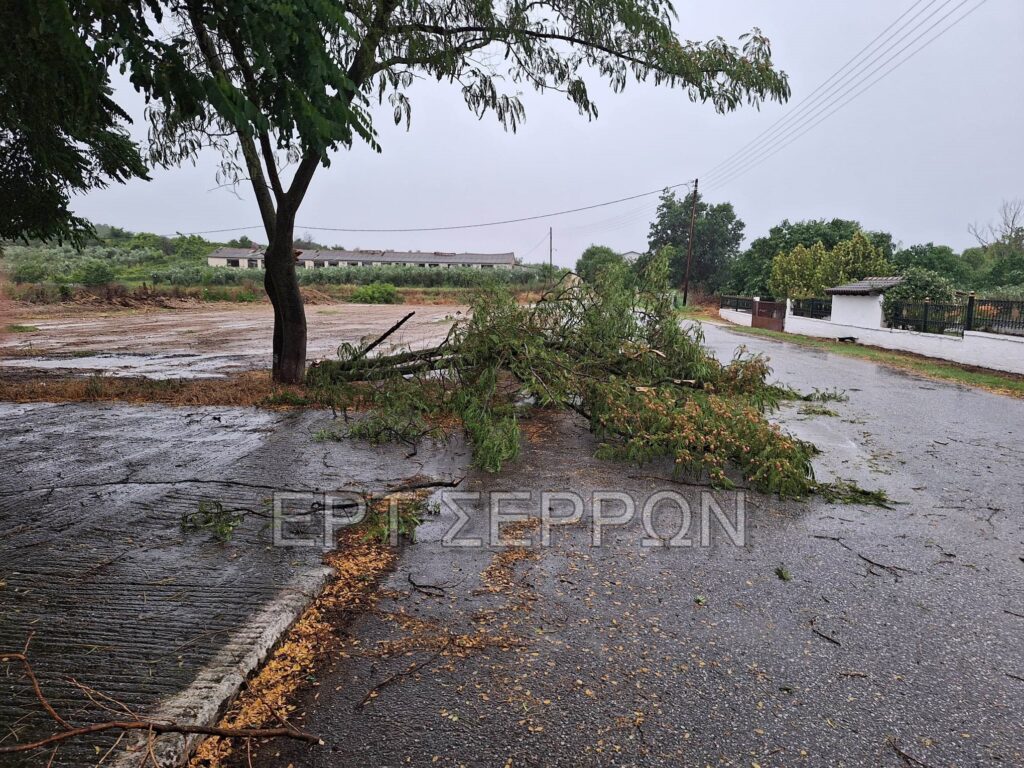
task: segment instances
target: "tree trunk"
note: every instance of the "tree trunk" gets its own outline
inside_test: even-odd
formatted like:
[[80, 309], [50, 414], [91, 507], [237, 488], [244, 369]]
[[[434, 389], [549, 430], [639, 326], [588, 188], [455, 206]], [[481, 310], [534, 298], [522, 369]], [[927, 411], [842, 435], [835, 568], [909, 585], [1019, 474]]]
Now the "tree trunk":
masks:
[[273, 236], [265, 254], [265, 288], [274, 309], [273, 354], [273, 380], [283, 383], [300, 383], [304, 380], [306, 357], [307, 329], [303, 303], [297, 279], [293, 247], [294, 222], [291, 218], [279, 210]]

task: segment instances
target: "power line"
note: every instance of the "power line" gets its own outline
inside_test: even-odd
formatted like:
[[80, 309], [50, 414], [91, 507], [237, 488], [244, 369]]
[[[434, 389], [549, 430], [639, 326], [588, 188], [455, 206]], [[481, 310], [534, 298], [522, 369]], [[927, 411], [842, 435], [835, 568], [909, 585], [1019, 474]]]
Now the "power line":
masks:
[[[988, 0], [981, 0], [977, 4], [905, 57], [833, 108], [805, 127], [797, 126], [798, 132], [794, 135], [792, 129], [780, 138], [783, 142], [762, 149], [759, 154], [747, 160], [747, 165], [721, 175], [710, 185], [715, 189], [720, 189], [756, 167], [787, 147], [809, 131], [826, 120], [889, 75], [980, 8]], [[893, 56], [883, 62], [883, 66], [897, 57], [946, 19], [971, 0], [962, 0], [959, 4]], [[836, 98], [840, 98], [851, 91], [848, 89]], [[870, 74], [878, 71], [882, 67], [876, 67]], [[836, 102], [834, 98], [826, 106]], [[851, 87], [855, 87], [860, 83], [854, 83]]]
[[[683, 182], [617, 199], [570, 209], [511, 219], [479, 223], [429, 227], [371, 228], [347, 228], [308, 226], [296, 224], [294, 229], [299, 230], [356, 233], [393, 233], [447, 231], [492, 227], [531, 221], [588, 211], [622, 203], [657, 194], [680, 187], [689, 186], [691, 182]], [[182, 233], [190, 235], [214, 234], [259, 228], [259, 226], [246, 226]]]
[[[733, 165], [743, 156], [809, 108], [857, 72], [859, 68], [841, 78], [831, 88], [825, 89], [831, 83], [867, 52], [876, 47], [876, 43], [895, 27], [925, 0], [917, 0], [905, 12], [892, 22], [859, 51], [813, 90], [790, 111], [734, 153], [705, 173], [704, 178], [709, 179], [722, 173], [728, 166]], [[911, 18], [911, 21], [936, 2], [936, 0], [928, 0], [927, 5]], [[894, 35], [889, 35], [882, 43], [888, 42]], [[862, 62], [860, 66], [871, 61], [871, 55], [866, 62]]]

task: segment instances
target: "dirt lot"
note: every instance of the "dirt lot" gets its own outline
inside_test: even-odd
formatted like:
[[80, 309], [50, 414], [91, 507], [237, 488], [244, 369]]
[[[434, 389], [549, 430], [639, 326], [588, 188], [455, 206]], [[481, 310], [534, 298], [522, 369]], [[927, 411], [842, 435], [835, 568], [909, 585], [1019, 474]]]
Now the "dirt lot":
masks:
[[[272, 308], [268, 305], [215, 304], [187, 308], [107, 311], [73, 309], [60, 311], [4, 306], [2, 329], [16, 326], [27, 330], [3, 333], [0, 342], [0, 366], [99, 371], [114, 375], [142, 375], [155, 377], [206, 376], [269, 367], [273, 321]], [[393, 346], [422, 346], [441, 339], [447, 333], [450, 318], [465, 308], [456, 306], [401, 305], [365, 305], [340, 303], [306, 307], [309, 332], [308, 356], [310, 360], [332, 356], [340, 343], [378, 334], [408, 312], [416, 313], [392, 339]]]

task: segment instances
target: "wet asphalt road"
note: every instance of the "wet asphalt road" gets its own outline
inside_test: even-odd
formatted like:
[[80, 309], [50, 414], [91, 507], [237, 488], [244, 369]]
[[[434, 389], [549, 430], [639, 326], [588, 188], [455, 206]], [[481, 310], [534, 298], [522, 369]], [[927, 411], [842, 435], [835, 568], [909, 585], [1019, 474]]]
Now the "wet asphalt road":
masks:
[[[301, 695], [302, 724], [326, 740], [324, 748], [275, 741], [253, 755], [257, 766], [825, 766], [1024, 766], [1024, 401], [923, 379], [878, 365], [708, 327], [707, 342], [724, 358], [740, 343], [771, 355], [776, 378], [803, 389], [838, 387], [847, 391], [850, 402], [829, 404], [840, 415], [806, 418], [791, 404], [778, 417], [789, 428], [822, 447], [816, 471], [885, 490], [900, 503], [893, 508], [784, 502], [750, 493], [745, 496], [746, 542], [738, 547], [714, 526], [709, 547], [700, 546], [700, 488], [669, 483], [664, 467], [632, 468], [591, 459], [595, 445], [584, 428], [570, 418], [542, 415], [523, 425], [527, 439], [522, 458], [497, 475], [471, 474], [460, 491], [525, 491], [533, 497], [501, 508], [539, 516], [541, 490], [574, 491], [589, 500], [581, 523], [553, 528], [548, 548], [534, 542], [523, 559], [508, 564], [495, 546], [452, 548], [441, 544], [456, 515], [446, 507], [420, 531], [420, 543], [406, 549], [376, 608], [347, 627], [347, 651]], [[641, 503], [656, 491], [680, 491], [693, 509], [689, 547], [644, 547], [641, 521], [606, 529], [602, 546], [592, 547], [591, 493], [600, 490], [627, 491]], [[471, 520], [459, 535], [488, 537], [486, 503], [460, 502]], [[663, 503], [653, 515], [658, 534], [669, 537], [679, 526], [679, 515]], [[736, 494], [714, 493], [713, 499], [734, 519]]]

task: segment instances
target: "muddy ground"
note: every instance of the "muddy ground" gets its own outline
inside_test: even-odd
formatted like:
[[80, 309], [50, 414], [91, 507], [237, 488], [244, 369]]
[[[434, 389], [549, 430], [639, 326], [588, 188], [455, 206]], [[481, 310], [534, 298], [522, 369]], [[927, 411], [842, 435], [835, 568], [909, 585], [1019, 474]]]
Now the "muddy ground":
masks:
[[[594, 546], [591, 505], [579, 524], [553, 528], [549, 547], [539, 546], [536, 530], [528, 556], [507, 561], [494, 546], [450, 548], [442, 540], [457, 518], [450, 509], [421, 530], [419, 545], [406, 549], [378, 607], [348, 627], [348, 654], [307, 688], [302, 700], [303, 725], [326, 740], [325, 748], [280, 742], [266, 745], [252, 761], [257, 766], [811, 766], [983, 766], [1024, 764], [1024, 452], [1024, 403], [989, 393], [933, 382], [869, 363], [708, 328], [708, 343], [725, 358], [742, 342], [772, 355], [777, 378], [803, 389], [837, 387], [848, 392], [849, 402], [828, 404], [839, 415], [807, 417], [791, 404], [779, 416], [790, 429], [822, 446], [817, 472], [884, 489], [896, 502], [891, 509], [745, 496], [746, 539], [739, 547], [713, 527], [710, 547], [700, 546], [701, 488], [669, 483], [664, 467], [632, 468], [594, 460], [590, 434], [574, 419], [541, 417], [525, 425], [529, 439], [521, 459], [496, 476], [473, 472], [460, 490], [528, 492], [529, 500], [504, 502], [503, 510], [541, 516], [540, 492], [570, 490], [589, 500], [595, 491], [627, 492], [641, 503], [658, 491], [680, 491], [693, 511], [688, 547], [642, 546], [648, 533], [639, 520], [606, 531], [602, 546]], [[488, 537], [486, 502], [460, 501], [470, 520], [458, 538]], [[678, 529], [680, 514], [664, 504], [655, 507], [656, 533], [667, 539]], [[734, 521], [737, 496], [719, 491], [713, 496]]]
[[[30, 307], [11, 311], [0, 330], [14, 324], [38, 330], [0, 334], [0, 367], [101, 372], [110, 375], [141, 375], [156, 378], [201, 377], [269, 367], [272, 341], [273, 315], [270, 304], [248, 305], [220, 304], [207, 306], [103, 312], [74, 310], [57, 316], [51, 311], [35, 315]], [[342, 341], [358, 342], [361, 338], [378, 334], [409, 312], [416, 313], [388, 342], [393, 346], [424, 346], [441, 340], [451, 324], [448, 318], [465, 309], [457, 306], [335, 304], [307, 306], [309, 361], [333, 356]]]

